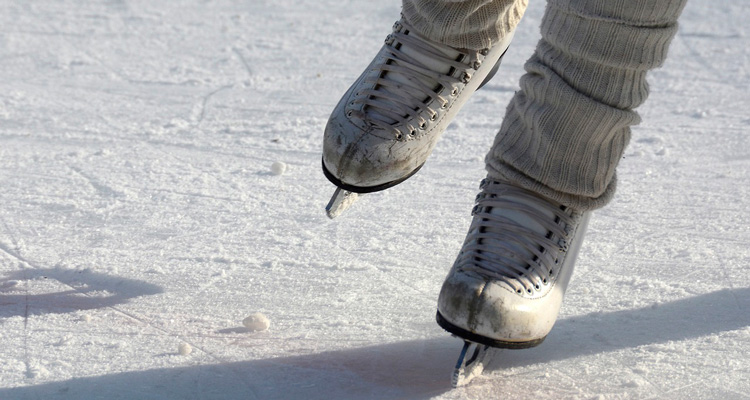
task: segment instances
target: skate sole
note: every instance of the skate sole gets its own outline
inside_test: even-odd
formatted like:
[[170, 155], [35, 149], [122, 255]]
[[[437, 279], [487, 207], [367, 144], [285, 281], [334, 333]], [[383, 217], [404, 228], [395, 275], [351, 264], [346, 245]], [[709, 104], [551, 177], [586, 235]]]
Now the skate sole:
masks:
[[422, 165], [419, 166], [404, 177], [380, 185], [364, 187], [347, 184], [335, 177], [326, 167], [324, 161], [322, 164], [323, 173], [330, 182], [342, 189], [352, 192], [362, 194], [367, 193], [371, 193], [384, 190], [390, 188], [399, 184], [406, 180], [415, 174], [421, 169]]
[[526, 349], [538, 346], [543, 342], [546, 336], [541, 338], [530, 341], [515, 342], [513, 341], [505, 341], [486, 337], [466, 330], [454, 325], [445, 319], [438, 310], [436, 315], [436, 319], [439, 326], [450, 333], [466, 341], [472, 342], [497, 348], [512, 349]]

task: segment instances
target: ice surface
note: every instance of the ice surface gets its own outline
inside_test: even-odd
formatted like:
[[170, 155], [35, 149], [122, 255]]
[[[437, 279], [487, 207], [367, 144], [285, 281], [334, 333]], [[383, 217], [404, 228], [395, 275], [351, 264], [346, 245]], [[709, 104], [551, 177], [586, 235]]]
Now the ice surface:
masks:
[[[664, 68], [651, 74], [651, 94], [618, 172], [618, 193], [612, 204], [594, 215], [559, 322], [544, 344], [535, 349], [502, 352], [470, 386], [450, 391], [450, 375], [461, 345], [433, 322], [438, 290], [465, 236], [486, 153], [537, 39], [544, 2], [532, 2], [498, 74], [462, 111], [419, 174], [392, 189], [367, 196], [333, 222], [322, 210], [334, 189], [319, 170], [323, 127], [336, 102], [375, 54], [399, 14], [399, 2], [321, 0], [305, 2], [287, 0], [154, 2], [139, 0], [0, 1], [0, 380], [0, 399], [461, 399], [494, 398], [533, 399], [748, 399], [750, 393], [750, 286], [746, 277], [750, 258], [750, 54], [746, 33], [750, 12], [745, 0], [690, 0]], [[238, 321], [260, 309], [274, 322], [272, 330], [250, 333]], [[268, 167], [281, 159], [290, 169], [275, 176]], [[181, 342], [193, 348], [189, 356], [178, 355]]]

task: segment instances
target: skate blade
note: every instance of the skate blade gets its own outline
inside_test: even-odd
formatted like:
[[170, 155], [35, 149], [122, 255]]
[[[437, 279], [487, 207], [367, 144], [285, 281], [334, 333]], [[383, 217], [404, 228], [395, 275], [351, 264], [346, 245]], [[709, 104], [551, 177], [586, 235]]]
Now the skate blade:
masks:
[[333, 219], [339, 216], [357, 200], [359, 194], [348, 191], [339, 187], [337, 188], [325, 209], [328, 217]]
[[480, 344], [465, 340], [463, 346], [453, 373], [451, 382], [453, 388], [458, 388], [469, 384], [473, 379], [482, 374], [486, 363], [488, 360], [488, 354], [490, 346]]

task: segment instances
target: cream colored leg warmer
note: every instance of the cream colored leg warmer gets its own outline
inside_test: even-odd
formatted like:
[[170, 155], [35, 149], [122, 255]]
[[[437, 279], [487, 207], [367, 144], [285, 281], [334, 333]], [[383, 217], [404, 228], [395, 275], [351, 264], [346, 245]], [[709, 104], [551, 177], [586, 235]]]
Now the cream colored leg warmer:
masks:
[[402, 13], [404, 17], [417, 31], [433, 40], [457, 48], [478, 50], [490, 47], [497, 42], [508, 32], [512, 31], [520, 21], [529, 0], [403, 0], [402, 7]]
[[616, 185], [615, 169], [630, 138], [630, 127], [641, 121], [633, 109], [644, 102], [648, 94], [648, 87], [645, 79], [647, 71], [662, 65], [667, 54], [668, 46], [677, 30], [677, 19], [687, 0], [549, 0], [541, 28], [542, 37], [534, 54], [525, 65], [526, 73], [520, 80], [521, 89], [512, 99], [492, 149], [486, 159], [489, 177], [503, 178], [572, 207], [583, 210], [601, 207], [611, 199]]

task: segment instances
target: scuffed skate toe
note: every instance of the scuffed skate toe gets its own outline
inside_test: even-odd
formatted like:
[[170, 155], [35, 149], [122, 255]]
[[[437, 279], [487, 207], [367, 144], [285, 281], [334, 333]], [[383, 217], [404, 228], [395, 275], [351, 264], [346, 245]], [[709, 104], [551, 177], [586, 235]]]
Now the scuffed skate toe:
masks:
[[327, 178], [337, 186], [350, 191], [360, 193], [373, 192], [386, 189], [402, 182], [417, 172], [421, 168], [424, 157], [415, 157], [414, 154], [421, 149], [414, 141], [401, 141], [394, 139], [392, 134], [377, 130], [360, 130], [356, 135], [352, 135], [352, 130], [357, 129], [350, 126], [346, 128], [332, 119], [326, 128], [325, 132], [323, 156], [323, 169]]
[[450, 276], [444, 283], [438, 301], [437, 323], [448, 331], [464, 339], [494, 347], [518, 349], [533, 347], [540, 344], [546, 336], [554, 320], [549, 321], [550, 315], [528, 305], [518, 294], [506, 286], [471, 273], [460, 271]]

